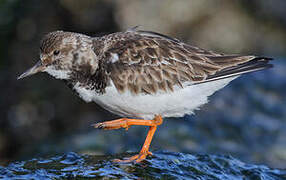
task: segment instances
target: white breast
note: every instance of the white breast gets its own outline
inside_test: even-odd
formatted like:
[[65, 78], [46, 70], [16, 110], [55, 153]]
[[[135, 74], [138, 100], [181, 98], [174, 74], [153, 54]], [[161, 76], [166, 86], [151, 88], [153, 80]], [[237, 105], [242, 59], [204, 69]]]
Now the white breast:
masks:
[[78, 84], [75, 85], [74, 88], [79, 94], [81, 98], [87, 102], [93, 101], [109, 111], [121, 116], [131, 117], [135, 117], [147, 119], [152, 119], [155, 115], [159, 114], [165, 117], [180, 117], [186, 114], [192, 114], [194, 110], [198, 109], [202, 105], [208, 102], [208, 96], [212, 95], [216, 91], [222, 88], [237, 77], [232, 77], [230, 78], [200, 84], [187, 86], [186, 84], [183, 84], [184, 88], [175, 88], [174, 92], [170, 93], [165, 93], [161, 92], [154, 95], [148, 95], [144, 94], [138, 95], [134, 95], [128, 92], [121, 94], [117, 91], [113, 84], [106, 88], [106, 93], [102, 95], [98, 95], [95, 91], [85, 89]]
[[69, 77], [70, 71], [64, 70], [55, 69], [54, 66], [48, 66], [44, 71], [46, 72], [57, 79], [68, 79]]

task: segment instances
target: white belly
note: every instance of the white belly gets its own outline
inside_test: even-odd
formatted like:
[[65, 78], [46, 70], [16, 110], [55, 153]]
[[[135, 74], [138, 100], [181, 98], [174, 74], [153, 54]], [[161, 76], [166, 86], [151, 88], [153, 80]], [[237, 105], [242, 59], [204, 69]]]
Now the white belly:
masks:
[[74, 88], [79, 94], [81, 98], [88, 102], [93, 101], [109, 111], [116, 114], [121, 116], [132, 117], [136, 117], [146, 119], [153, 119], [154, 115], [158, 115], [159, 113], [163, 117], [180, 117], [186, 114], [192, 114], [194, 110], [198, 109], [202, 105], [208, 102], [208, 96], [212, 95], [216, 91], [222, 88], [237, 77], [233, 77], [229, 78], [200, 84], [187, 86], [183, 84], [184, 88], [175, 88], [174, 92], [170, 93], [158, 93], [154, 95], [147, 95], [143, 94], [139, 95], [132, 95], [129, 91], [122, 94], [118, 93], [116, 89], [113, 84], [106, 88], [106, 93], [102, 95], [98, 95], [93, 91], [80, 88], [76, 85]]

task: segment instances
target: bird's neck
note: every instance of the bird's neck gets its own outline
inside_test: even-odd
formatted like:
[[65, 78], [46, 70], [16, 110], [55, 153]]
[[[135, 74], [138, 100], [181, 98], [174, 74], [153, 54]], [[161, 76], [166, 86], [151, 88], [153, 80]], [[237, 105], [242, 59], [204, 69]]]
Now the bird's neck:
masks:
[[98, 94], [104, 94], [106, 86], [108, 85], [109, 79], [104, 68], [100, 66], [99, 66], [93, 75], [92, 73], [91, 75], [90, 71], [86, 70], [78, 71], [73, 71], [71, 74], [71, 75], [70, 79], [66, 80], [65, 81], [68, 86], [74, 90], [76, 85], [78, 87], [79, 87], [96, 92]]

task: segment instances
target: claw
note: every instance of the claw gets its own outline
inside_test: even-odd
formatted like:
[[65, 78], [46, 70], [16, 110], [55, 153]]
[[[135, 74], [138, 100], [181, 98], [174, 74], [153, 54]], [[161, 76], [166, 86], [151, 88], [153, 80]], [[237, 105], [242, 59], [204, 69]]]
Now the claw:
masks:
[[141, 153], [141, 152], [138, 154], [122, 160], [118, 159], [111, 160], [113, 161], [111, 162], [118, 163], [129, 163], [134, 162], [138, 163], [143, 161], [144, 160], [145, 160], [148, 155], [152, 155], [153, 154], [149, 151], [147, 152]]
[[104, 127], [103, 123], [97, 123], [92, 125], [94, 128], [103, 129]]

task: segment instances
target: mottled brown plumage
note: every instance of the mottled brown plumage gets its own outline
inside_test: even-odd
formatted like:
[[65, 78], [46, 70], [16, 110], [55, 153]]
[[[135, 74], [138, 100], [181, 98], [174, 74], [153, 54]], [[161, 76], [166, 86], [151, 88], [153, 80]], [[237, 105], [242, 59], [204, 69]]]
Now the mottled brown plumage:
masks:
[[55, 70], [64, 72], [66, 77], [65, 80], [71, 87], [79, 82], [81, 86], [89, 89], [93, 89], [99, 93], [104, 93], [107, 86], [114, 84], [119, 93], [123, 93], [128, 91], [134, 94], [155, 94], [159, 92], [168, 93], [173, 92], [175, 85], [184, 89], [183, 85], [186, 81], [189, 86], [210, 81], [261, 69], [272, 66], [267, 64], [270, 58], [262, 58], [254, 56], [226, 55], [206, 50], [186, 44], [176, 39], [157, 33], [132, 29], [125, 32], [119, 32], [100, 37], [94, 38], [78, 33], [58, 31], [52, 32], [48, 34], [42, 39], [40, 48], [41, 52], [41, 64], [45, 67], [50, 67], [42, 71], [55, 71]]
[[[175, 39], [157, 33], [145, 31], [126, 31], [128, 32], [116, 33], [105, 36], [95, 41], [102, 41], [104, 45], [104, 56], [102, 60], [108, 63], [108, 73], [118, 91], [122, 93], [126, 91], [130, 91], [134, 94], [142, 93], [153, 94], [159, 91], [169, 92], [173, 91], [175, 85], [182, 87], [182, 83], [188, 81], [192, 84], [201, 83], [207, 80], [212, 80], [209, 78], [220, 72], [227, 69], [230, 70], [252, 60], [258, 59], [254, 56], [227, 55], [216, 53], [188, 45]], [[265, 66], [270, 58], [263, 58], [259, 61], [263, 61]], [[113, 57], [112, 54], [117, 54], [117, 59], [115, 62], [111, 62]]]
[[86, 102], [95, 102], [104, 108], [120, 116], [142, 118], [140, 119], [130, 119], [126, 118], [95, 124], [94, 128], [109, 129], [128, 128], [133, 125], [141, 125], [150, 127], [144, 144], [139, 154], [131, 157], [123, 162], [142, 161], [150, 154], [149, 149], [150, 143], [158, 125], [162, 124], [164, 117], [181, 117], [187, 114], [191, 114], [201, 106], [208, 102], [208, 97], [242, 74], [271, 67], [269, 63], [270, 58], [251, 56], [227, 55], [212, 52], [188, 45], [176, 39], [157, 33], [132, 29], [125, 32], [121, 32], [95, 38], [77, 33], [58, 31], [47, 34], [42, 40], [40, 48], [40, 60], [37, 64], [21, 75], [18, 79], [40, 72], [46, 72], [56, 78], [64, 81]]

